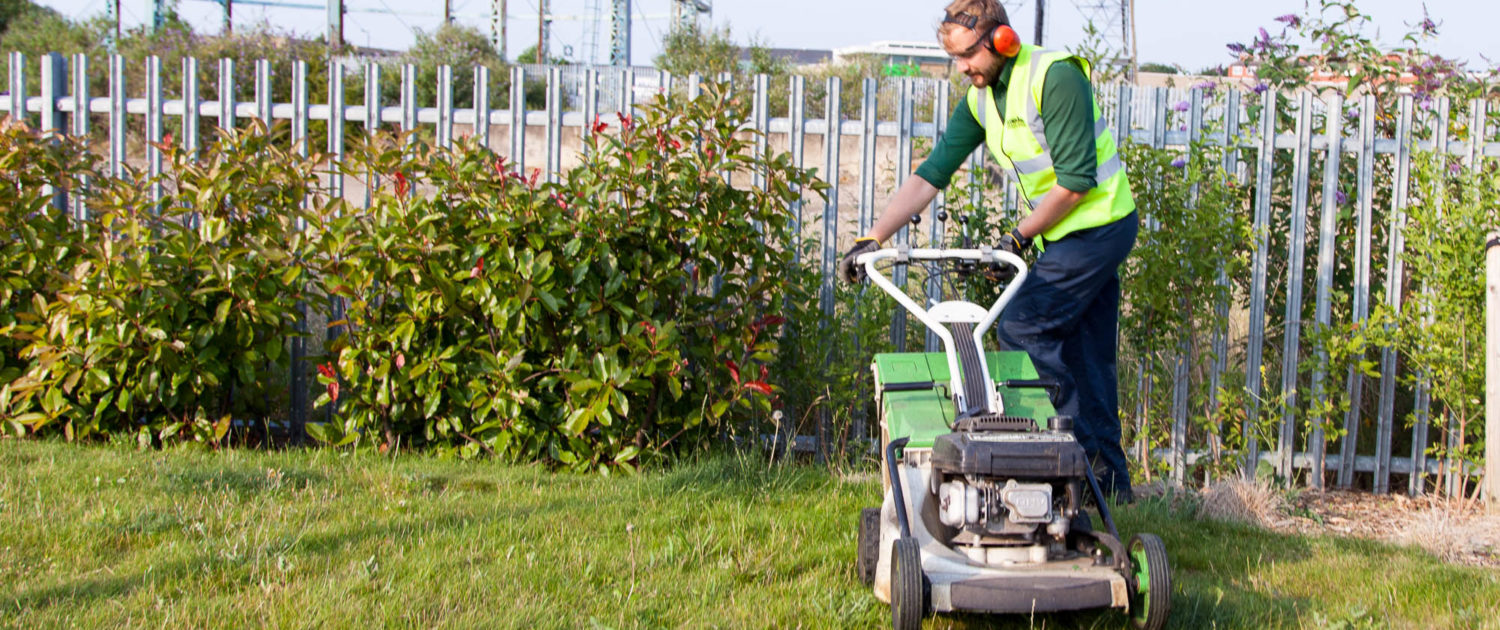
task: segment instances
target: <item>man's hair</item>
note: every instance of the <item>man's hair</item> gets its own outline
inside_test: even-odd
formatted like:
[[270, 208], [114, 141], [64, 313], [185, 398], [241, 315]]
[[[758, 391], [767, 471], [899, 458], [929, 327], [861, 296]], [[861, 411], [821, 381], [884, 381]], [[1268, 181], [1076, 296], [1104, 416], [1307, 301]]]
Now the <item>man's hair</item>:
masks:
[[[1008, 16], [1004, 7], [999, 0], [953, 0], [945, 9], [946, 16], [971, 16], [977, 19], [974, 30], [982, 35], [987, 30], [997, 25], [1009, 25]], [[946, 37], [951, 30], [957, 28], [964, 28], [959, 24], [944, 22], [938, 26], [938, 37]]]

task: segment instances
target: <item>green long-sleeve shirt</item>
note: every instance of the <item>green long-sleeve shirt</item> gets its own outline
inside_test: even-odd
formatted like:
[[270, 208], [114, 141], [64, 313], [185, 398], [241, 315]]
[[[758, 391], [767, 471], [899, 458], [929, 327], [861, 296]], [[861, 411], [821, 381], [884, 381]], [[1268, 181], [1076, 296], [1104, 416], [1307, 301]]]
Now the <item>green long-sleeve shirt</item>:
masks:
[[[1077, 63], [1059, 62], [1050, 66], [1045, 76], [1040, 114], [1046, 139], [1051, 151], [1058, 185], [1075, 192], [1085, 193], [1096, 187], [1097, 155], [1094, 134], [1092, 86]], [[916, 174], [938, 189], [946, 188], [959, 167], [985, 139], [985, 131], [971, 111], [965, 99], [960, 99], [943, 136], [938, 140], [929, 156], [917, 169]], [[1004, 119], [1006, 112], [1006, 93], [1015, 63], [1013, 58], [1006, 62], [993, 88], [1000, 121]]]

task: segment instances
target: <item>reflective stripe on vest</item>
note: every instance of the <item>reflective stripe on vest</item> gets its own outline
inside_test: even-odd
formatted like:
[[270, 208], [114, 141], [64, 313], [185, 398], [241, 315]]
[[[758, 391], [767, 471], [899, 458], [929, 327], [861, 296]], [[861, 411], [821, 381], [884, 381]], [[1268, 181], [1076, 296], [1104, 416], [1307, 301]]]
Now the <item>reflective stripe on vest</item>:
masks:
[[[1015, 64], [1006, 94], [1006, 120], [1000, 121], [992, 90], [970, 87], [967, 97], [971, 112], [986, 131], [986, 143], [999, 164], [1019, 183], [1021, 194], [1032, 204], [1039, 202], [1056, 184], [1056, 173], [1039, 111], [1046, 71], [1053, 63], [1069, 59], [1077, 59], [1086, 77], [1090, 77], [1090, 66], [1087, 61], [1065, 53], [1048, 51], [1024, 44]], [[1043, 241], [1055, 241], [1072, 232], [1108, 224], [1129, 214], [1135, 207], [1124, 166], [1108, 122], [1102, 115], [1096, 99], [1092, 103], [1097, 158], [1096, 185], [1069, 214], [1041, 235]]]

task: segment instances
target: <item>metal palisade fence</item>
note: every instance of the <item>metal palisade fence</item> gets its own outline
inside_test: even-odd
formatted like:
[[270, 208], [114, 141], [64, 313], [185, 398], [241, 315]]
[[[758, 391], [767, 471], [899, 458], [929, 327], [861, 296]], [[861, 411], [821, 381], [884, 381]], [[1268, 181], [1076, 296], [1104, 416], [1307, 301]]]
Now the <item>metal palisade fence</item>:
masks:
[[[1388, 493], [1393, 475], [1405, 475], [1410, 493], [1424, 492], [1427, 480], [1473, 474], [1461, 465], [1429, 459], [1428, 391], [1415, 387], [1408, 454], [1396, 455], [1399, 364], [1394, 347], [1382, 351], [1377, 385], [1351, 369], [1347, 375], [1300, 374], [1307, 281], [1314, 289], [1311, 326], [1329, 325], [1332, 302], [1347, 303], [1354, 321], [1369, 317], [1372, 296], [1399, 310], [1403, 293], [1401, 216], [1408, 199], [1413, 152], [1457, 155], [1473, 170], [1500, 156], [1486, 101], [1451, 103], [1444, 98], [1420, 109], [1411, 96], [1401, 97], [1393, 112], [1378, 112], [1373, 95], [1316, 97], [1311, 91], [1284, 95], [1292, 110], [1278, 113], [1276, 92], [1205, 88], [1099, 86], [1098, 98], [1116, 136], [1158, 149], [1225, 146], [1224, 168], [1254, 190], [1252, 261], [1247, 296], [1221, 308], [1234, 323], [1211, 339], [1213, 359], [1207, 372], [1194, 374], [1180, 356], [1170, 390], [1170, 417], [1150, 424], [1141, 412], [1134, 419], [1137, 458], [1166, 462], [1172, 482], [1183, 483], [1194, 463], [1214, 452], [1212, 433], [1193, 425], [1189, 393], [1194, 378], [1210, 385], [1208, 407], [1216, 406], [1219, 387], [1231, 373], [1244, 375], [1246, 435], [1264, 402], [1280, 396], [1282, 415], [1273, 433], [1247, 443], [1241, 465], [1251, 468], [1265, 461], [1286, 477], [1298, 470], [1324, 470], [1342, 486], [1362, 485]], [[532, 165], [551, 178], [576, 154], [581, 130], [658, 95], [697, 94], [701, 80], [642, 68], [528, 66], [510, 68], [507, 103], [490, 102], [495, 78], [483, 67], [461, 71], [440, 67], [433, 104], [418, 104], [417, 68], [402, 68], [399, 103], [381, 101], [382, 67], [330, 60], [325, 103], [310, 103], [308, 64], [291, 61], [290, 94], [271, 94], [273, 63], [261, 60], [248, 73], [227, 59], [218, 61], [214, 93], [229, 97], [205, 101], [198, 77], [211, 75], [194, 59], [182, 60], [181, 85], [165, 90], [160, 59], [147, 58], [143, 85], [127, 86], [125, 59], [114, 55], [106, 68], [90, 68], [86, 56], [47, 55], [36, 61], [10, 54], [8, 92], [0, 97], [0, 111], [25, 114], [34, 125], [74, 135], [100, 135], [91, 121], [106, 119], [109, 168], [118, 175], [128, 163], [155, 177], [163, 166], [158, 144], [172, 122], [186, 150], [198, 149], [201, 118], [214, 118], [219, 127], [234, 127], [240, 119], [289, 120], [293, 142], [308, 146], [313, 121], [325, 121], [327, 152], [334, 161], [343, 155], [347, 125], [394, 126], [403, 131], [431, 127], [436, 142], [446, 147], [465, 131], [521, 167]], [[884, 201], [943, 132], [956, 97], [948, 80], [910, 78], [870, 80], [846, 87], [836, 76], [817, 86], [798, 76], [778, 82], [762, 75], [735, 89], [753, 102], [749, 126], [762, 132], [756, 150], [785, 150], [799, 166], [818, 167], [829, 185], [826, 202], [806, 202], [796, 209], [807, 235], [820, 243], [824, 311], [834, 313], [834, 267], [842, 247], [869, 228]], [[1351, 401], [1334, 454], [1321, 430], [1295, 422], [1300, 381], [1310, 382], [1313, 399], [1340, 385]], [[1015, 213], [1018, 196], [1008, 182], [980, 198], [956, 199], [957, 186], [937, 198], [922, 229], [901, 230], [897, 243], [942, 241], [948, 228], [938, 215], [950, 202], [993, 203]], [[294, 361], [292, 423], [306, 420], [305, 383]], [[1350, 165], [1357, 180], [1349, 211], [1340, 215], [1336, 199]], [[988, 181], [982, 148], [967, 163], [969, 183]], [[893, 317], [891, 344], [903, 349], [908, 335], [904, 313]], [[1335, 257], [1352, 261], [1353, 280], [1335, 288]], [[1456, 116], [1468, 117], [1468, 137], [1449, 138], [1449, 121]], [[528, 110], [526, 86], [544, 87], [544, 106]], [[90, 77], [107, 71], [108, 94], [90, 95]], [[1270, 287], [1284, 282], [1280, 313], [1268, 312]], [[473, 101], [455, 104], [452, 96], [460, 82], [472, 82]], [[1171, 432], [1164, 449], [1147, 448], [1159, 426]], [[1281, 350], [1267, 357], [1268, 331], [1280, 331]], [[1378, 136], [1376, 119], [1394, 118], [1394, 135]], [[346, 93], [345, 82], [362, 75], [364, 94]], [[38, 64], [37, 95], [27, 94], [28, 73]], [[1290, 187], [1277, 189], [1277, 167], [1290, 170]], [[1279, 384], [1261, 378], [1279, 358]], [[345, 195], [344, 181], [330, 178], [331, 194]], [[1383, 271], [1373, 265], [1375, 247], [1385, 252]], [[1346, 135], [1346, 119], [1358, 117], [1358, 133]], [[1376, 242], [1377, 218], [1384, 216], [1384, 242]], [[1312, 207], [1311, 188], [1321, 188], [1321, 207]], [[59, 205], [81, 213], [83, 204], [59, 200]], [[1324, 474], [1310, 474], [1310, 485], [1322, 485]], [[1339, 220], [1354, 221], [1353, 230], [1340, 230]], [[1282, 238], [1270, 239], [1272, 228], [1286, 231]], [[1122, 356], [1122, 366], [1145, 359]], [[1375, 440], [1358, 435], [1373, 426]], [[1363, 401], [1368, 384], [1376, 400]], [[294, 360], [306, 351], [293, 344]]]

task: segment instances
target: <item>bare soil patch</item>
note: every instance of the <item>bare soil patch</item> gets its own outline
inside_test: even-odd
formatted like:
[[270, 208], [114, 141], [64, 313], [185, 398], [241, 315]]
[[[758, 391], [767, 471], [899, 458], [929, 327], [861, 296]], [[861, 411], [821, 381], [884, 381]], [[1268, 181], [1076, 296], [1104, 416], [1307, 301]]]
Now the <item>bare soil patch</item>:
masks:
[[1205, 518], [1246, 522], [1275, 531], [1302, 534], [1320, 534], [1361, 538], [1397, 544], [1418, 546], [1451, 563], [1474, 566], [1500, 567], [1500, 514], [1487, 513], [1481, 503], [1430, 496], [1379, 495], [1363, 492], [1331, 490], [1290, 492], [1251, 482], [1232, 481], [1214, 484], [1199, 492], [1199, 513]]

